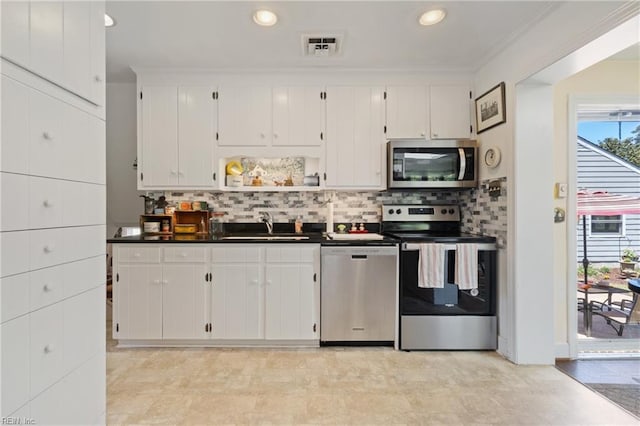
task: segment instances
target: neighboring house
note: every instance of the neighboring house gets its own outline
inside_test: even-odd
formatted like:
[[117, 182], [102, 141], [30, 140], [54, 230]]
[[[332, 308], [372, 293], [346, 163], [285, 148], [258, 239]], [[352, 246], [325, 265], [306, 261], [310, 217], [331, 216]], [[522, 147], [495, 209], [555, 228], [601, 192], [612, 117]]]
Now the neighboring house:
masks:
[[[610, 193], [640, 196], [640, 168], [590, 142], [584, 138], [578, 137], [577, 146], [577, 189], [602, 190]], [[628, 214], [617, 216], [587, 216], [587, 257], [591, 263], [613, 263], [619, 260], [621, 251], [629, 246], [638, 251], [640, 247], [640, 214]], [[583, 235], [582, 218], [580, 218], [577, 231], [577, 259], [580, 263], [583, 258]]]

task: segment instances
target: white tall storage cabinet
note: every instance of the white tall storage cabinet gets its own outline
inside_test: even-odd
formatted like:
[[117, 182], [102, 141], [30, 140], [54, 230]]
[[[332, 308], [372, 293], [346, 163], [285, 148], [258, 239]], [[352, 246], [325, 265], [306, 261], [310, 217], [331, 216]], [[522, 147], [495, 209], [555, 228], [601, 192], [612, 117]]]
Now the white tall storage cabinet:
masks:
[[104, 424], [106, 403], [105, 362], [105, 207], [104, 1], [22, 1], [1, 2], [1, 40], [0, 239], [0, 414], [4, 423], [21, 424]]

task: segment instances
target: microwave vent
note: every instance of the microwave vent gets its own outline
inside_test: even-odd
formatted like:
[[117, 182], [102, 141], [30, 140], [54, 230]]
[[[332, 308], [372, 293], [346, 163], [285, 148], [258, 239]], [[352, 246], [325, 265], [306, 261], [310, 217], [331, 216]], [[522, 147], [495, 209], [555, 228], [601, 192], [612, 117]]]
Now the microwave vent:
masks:
[[302, 41], [303, 55], [313, 57], [326, 57], [340, 55], [342, 48], [342, 36], [334, 34], [329, 35], [313, 34], [304, 34], [302, 37]]

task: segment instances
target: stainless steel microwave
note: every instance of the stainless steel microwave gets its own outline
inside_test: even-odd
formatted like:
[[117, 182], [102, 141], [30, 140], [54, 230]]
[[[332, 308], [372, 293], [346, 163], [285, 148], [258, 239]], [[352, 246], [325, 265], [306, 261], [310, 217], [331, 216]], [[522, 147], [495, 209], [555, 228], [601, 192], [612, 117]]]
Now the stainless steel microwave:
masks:
[[387, 153], [388, 169], [388, 189], [419, 189], [472, 188], [477, 186], [478, 152], [477, 140], [441, 140], [404, 139], [389, 141]]

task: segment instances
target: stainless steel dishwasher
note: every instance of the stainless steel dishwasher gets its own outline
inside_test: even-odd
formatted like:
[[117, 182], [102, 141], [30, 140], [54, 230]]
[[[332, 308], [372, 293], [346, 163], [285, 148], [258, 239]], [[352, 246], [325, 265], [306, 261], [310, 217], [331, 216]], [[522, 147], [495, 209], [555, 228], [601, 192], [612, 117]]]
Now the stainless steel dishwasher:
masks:
[[389, 344], [394, 342], [396, 334], [397, 306], [398, 248], [396, 244], [392, 246], [322, 246], [321, 254], [321, 343], [343, 343], [358, 342], [362, 344]]

